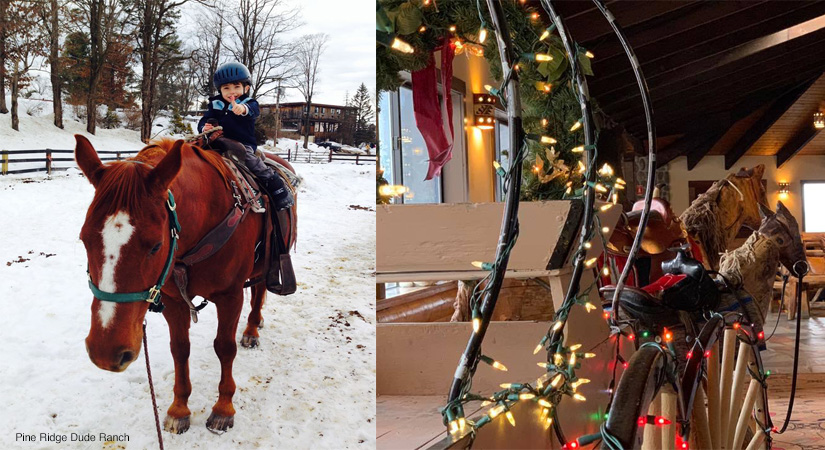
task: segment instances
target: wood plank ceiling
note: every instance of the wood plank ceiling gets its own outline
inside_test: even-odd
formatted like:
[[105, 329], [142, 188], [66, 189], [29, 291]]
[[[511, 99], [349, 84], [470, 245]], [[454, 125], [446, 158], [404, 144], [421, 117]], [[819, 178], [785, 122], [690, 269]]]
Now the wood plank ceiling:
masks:
[[[650, 89], [660, 144], [660, 165], [680, 156], [686, 156], [691, 169], [707, 154], [725, 154], [728, 169], [743, 155], [777, 155], [777, 166], [795, 155], [825, 155], [825, 133], [817, 133], [812, 126], [812, 114], [825, 108], [825, 1], [644, 1], [606, 1], [607, 6], [622, 26], [637, 55]], [[588, 78], [590, 92], [604, 112], [641, 140], [646, 137], [644, 115], [633, 72], [616, 37], [600, 13], [587, 1], [554, 1], [575, 40], [596, 55], [592, 65], [595, 76]], [[529, 1], [534, 6], [541, 8], [537, 1]]]

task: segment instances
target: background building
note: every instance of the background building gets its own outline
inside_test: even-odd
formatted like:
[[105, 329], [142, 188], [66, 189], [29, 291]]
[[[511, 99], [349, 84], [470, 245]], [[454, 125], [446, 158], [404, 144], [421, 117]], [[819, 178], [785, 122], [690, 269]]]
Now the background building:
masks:
[[[330, 140], [344, 144], [353, 145], [356, 115], [356, 108], [346, 106], [314, 103], [310, 106], [309, 127], [309, 136], [310, 142], [321, 142]], [[306, 102], [280, 103], [280, 125], [279, 136], [297, 138], [293, 135], [304, 136], [304, 115], [306, 108]], [[260, 104], [261, 121], [267, 121], [267, 117], [275, 114], [276, 104]]]

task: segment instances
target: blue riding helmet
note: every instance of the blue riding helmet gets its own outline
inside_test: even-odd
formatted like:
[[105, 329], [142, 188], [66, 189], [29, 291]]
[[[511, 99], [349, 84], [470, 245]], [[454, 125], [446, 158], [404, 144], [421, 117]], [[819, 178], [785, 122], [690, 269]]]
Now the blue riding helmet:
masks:
[[250, 83], [251, 74], [245, 65], [237, 62], [230, 62], [222, 65], [217, 69], [213, 77], [213, 83], [218, 90], [222, 85], [233, 82]]

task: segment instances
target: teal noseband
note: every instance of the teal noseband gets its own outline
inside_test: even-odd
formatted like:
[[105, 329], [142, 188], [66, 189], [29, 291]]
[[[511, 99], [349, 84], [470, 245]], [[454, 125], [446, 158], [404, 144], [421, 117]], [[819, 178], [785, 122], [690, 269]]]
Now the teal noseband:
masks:
[[89, 286], [95, 298], [104, 301], [119, 303], [126, 303], [144, 301], [152, 303], [150, 309], [159, 312], [163, 307], [160, 300], [160, 291], [166, 280], [173, 262], [181, 227], [177, 217], [175, 200], [171, 191], [167, 189], [168, 199], [166, 203], [166, 208], [169, 214], [172, 240], [166, 262], [163, 270], [156, 284], [152, 287], [145, 291], [128, 293], [111, 293], [100, 290], [92, 281], [88, 267], [87, 271]]

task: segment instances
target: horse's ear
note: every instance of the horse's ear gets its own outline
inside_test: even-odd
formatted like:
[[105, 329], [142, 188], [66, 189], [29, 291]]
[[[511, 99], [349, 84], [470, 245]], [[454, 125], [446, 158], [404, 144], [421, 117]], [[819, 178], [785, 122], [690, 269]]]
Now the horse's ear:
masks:
[[791, 216], [790, 212], [784, 205], [781, 201], [777, 201], [777, 206], [776, 204], [777, 212], [777, 213], [781, 213], [782, 215], [786, 215]]
[[765, 169], [765, 165], [763, 164], [759, 164], [751, 169], [752, 171], [752, 175], [757, 179], [761, 180], [763, 176]]
[[760, 217], [763, 219], [770, 216], [774, 215], [774, 212], [772, 211], [766, 206], [761, 203], [759, 203], [759, 209]]
[[101, 177], [103, 165], [91, 143], [87, 138], [79, 134], [75, 134], [76, 141], [75, 156], [76, 161], [80, 169], [92, 185], [96, 187]]
[[181, 151], [184, 141], [178, 139], [174, 144], [172, 148], [154, 169], [149, 173], [149, 184], [152, 188], [161, 192], [165, 192], [169, 187], [179, 172], [181, 167]]

